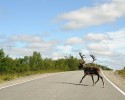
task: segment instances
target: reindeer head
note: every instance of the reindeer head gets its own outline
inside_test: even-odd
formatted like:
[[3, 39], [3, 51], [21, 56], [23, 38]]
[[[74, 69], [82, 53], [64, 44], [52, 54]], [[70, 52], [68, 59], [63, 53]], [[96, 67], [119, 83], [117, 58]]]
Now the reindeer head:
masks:
[[[79, 68], [83, 67], [87, 67], [87, 64], [84, 59], [85, 57], [86, 56], [81, 53], [79, 53], [80, 56], [82, 61], [80, 63]], [[92, 59], [92, 64], [93, 64], [95, 60], [98, 60], [94, 58], [96, 57], [94, 55], [90, 55], [91, 58], [92, 56], [93, 61]]]
[[83, 53], [79, 53], [80, 56], [82, 60], [81, 62], [80, 60], [79, 67], [80, 68], [86, 67], [86, 63], [84, 59], [85, 57], [86, 56], [81, 54]]

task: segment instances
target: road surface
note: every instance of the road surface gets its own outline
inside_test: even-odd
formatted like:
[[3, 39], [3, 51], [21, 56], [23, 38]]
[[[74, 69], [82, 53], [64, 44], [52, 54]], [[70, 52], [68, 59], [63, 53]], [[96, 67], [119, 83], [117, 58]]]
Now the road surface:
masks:
[[[83, 75], [83, 71], [73, 71], [71, 72], [66, 72], [45, 77], [41, 78], [15, 85], [4, 88], [0, 88], [0, 100], [125, 100], [125, 96], [121, 93], [115, 88], [105, 79], [104, 79], [106, 86], [105, 88], [102, 88], [102, 84], [101, 80], [94, 86], [92, 86], [92, 81], [90, 76], [86, 76], [82, 83], [80, 84], [79, 82]], [[96, 76], [95, 79], [96, 81]]]

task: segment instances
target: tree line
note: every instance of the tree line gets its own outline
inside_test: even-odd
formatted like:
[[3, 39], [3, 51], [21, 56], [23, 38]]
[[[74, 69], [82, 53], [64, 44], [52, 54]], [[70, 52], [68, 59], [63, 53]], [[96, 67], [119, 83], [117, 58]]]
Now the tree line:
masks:
[[74, 57], [70, 55], [68, 58], [64, 58], [56, 60], [50, 59], [52, 58], [47, 58], [43, 59], [40, 53], [35, 51], [33, 52], [32, 56], [25, 56], [22, 58], [18, 58], [14, 59], [8, 56], [8, 55], [6, 56], [3, 49], [0, 49], [0, 72], [1, 76], [3, 74], [10, 74], [21, 73], [25, 73], [31, 71], [49, 70], [55, 70], [66, 71], [70, 71], [77, 70], [78, 68], [78, 62], [77, 58], [74, 58]]
[[[8, 55], [6, 56], [3, 49], [0, 49], [0, 73], [1, 75], [6, 74], [19, 74], [19, 73], [21, 74], [34, 71], [38, 71], [51, 70], [68, 71], [72, 71], [80, 69], [78, 68], [80, 60], [76, 58], [71, 55], [68, 57], [63, 58], [55, 60], [54, 60], [50, 58], [45, 58], [43, 59], [40, 53], [35, 51], [33, 53], [31, 56], [25, 56], [22, 58], [18, 58], [14, 59], [8, 56]], [[108, 67], [96, 64], [97, 67], [100, 67], [105, 70], [111, 70]]]

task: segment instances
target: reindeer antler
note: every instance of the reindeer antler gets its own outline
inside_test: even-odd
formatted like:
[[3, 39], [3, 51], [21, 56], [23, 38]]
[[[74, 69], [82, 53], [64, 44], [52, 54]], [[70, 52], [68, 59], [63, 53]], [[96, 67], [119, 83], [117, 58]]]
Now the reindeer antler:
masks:
[[79, 53], [80, 56], [83, 62], [85, 62], [84, 57], [85, 59], [85, 55], [82, 55], [82, 53]]
[[96, 60], [98, 60], [94, 58], [96, 57], [93, 55], [89, 55], [91, 56], [93, 60], [92, 63]]

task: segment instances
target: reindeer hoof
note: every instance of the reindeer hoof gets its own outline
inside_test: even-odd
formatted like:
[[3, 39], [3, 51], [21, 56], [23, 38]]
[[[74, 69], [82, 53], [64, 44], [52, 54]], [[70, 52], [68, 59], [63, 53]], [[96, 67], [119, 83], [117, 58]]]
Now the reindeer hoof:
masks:
[[105, 84], [104, 83], [103, 88], [105, 88]]

